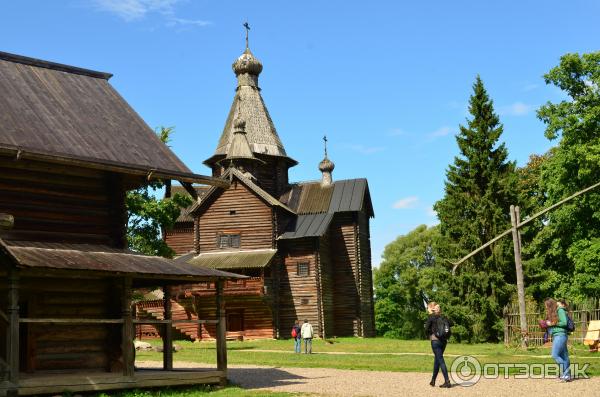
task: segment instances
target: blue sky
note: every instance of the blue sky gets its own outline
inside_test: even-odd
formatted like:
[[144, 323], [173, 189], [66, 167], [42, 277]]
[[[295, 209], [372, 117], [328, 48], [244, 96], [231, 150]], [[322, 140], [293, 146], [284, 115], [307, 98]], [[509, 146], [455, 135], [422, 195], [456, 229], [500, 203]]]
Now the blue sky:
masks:
[[535, 109], [545, 102], [564, 98], [558, 89], [545, 85], [542, 76], [567, 52], [598, 51], [600, 3], [595, 1], [436, 1], [426, 2], [280, 1], [88, 0], [39, 1], [1, 1], [0, 50], [113, 73], [112, 84], [152, 127], [176, 126], [172, 148], [194, 172], [209, 174], [209, 170], [201, 163], [213, 153], [233, 97], [236, 81], [230, 65], [244, 50], [244, 21], [251, 23], [250, 48], [265, 66], [260, 78], [262, 93], [288, 154], [301, 163], [290, 172], [291, 181], [319, 179], [317, 165], [322, 157], [322, 135], [328, 134], [330, 157], [335, 163], [334, 179], [367, 177], [377, 217], [372, 221], [373, 265], [378, 265], [384, 245], [418, 225], [438, 223], [431, 206], [442, 197], [446, 169], [457, 153], [454, 135], [467, 116], [466, 107], [475, 76], [480, 73], [505, 127], [504, 137], [511, 159], [524, 166], [530, 153], [543, 153], [553, 144], [543, 137], [544, 125], [535, 117]]

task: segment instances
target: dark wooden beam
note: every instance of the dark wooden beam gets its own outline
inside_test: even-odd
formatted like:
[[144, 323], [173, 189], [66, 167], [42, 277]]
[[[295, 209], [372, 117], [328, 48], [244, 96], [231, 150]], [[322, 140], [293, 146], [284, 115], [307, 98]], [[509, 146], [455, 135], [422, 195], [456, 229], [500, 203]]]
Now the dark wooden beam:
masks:
[[226, 322], [225, 303], [223, 293], [224, 281], [219, 279], [216, 283], [217, 296], [216, 294], [217, 316], [219, 321], [217, 325], [216, 345], [217, 349], [217, 367], [218, 371], [222, 371], [224, 375], [221, 381], [221, 385], [225, 385], [227, 381], [227, 358], [226, 335]]
[[7, 287], [8, 291], [7, 313], [9, 321], [6, 344], [7, 358], [7, 362], [9, 366], [9, 380], [12, 384], [13, 387], [18, 387], [19, 379], [19, 300], [19, 276], [16, 269], [10, 269], [8, 276], [8, 283]]
[[164, 313], [164, 319], [168, 321], [168, 323], [164, 324], [163, 341], [163, 370], [169, 371], [173, 369], [173, 349], [172, 326], [171, 322], [172, 318], [171, 303], [171, 287], [167, 285], [163, 286], [164, 297], [163, 295]]
[[180, 181], [181, 184], [190, 195], [197, 203], [198, 200], [198, 196], [197, 191], [196, 191], [191, 183]]
[[122, 319], [123, 323], [122, 332], [122, 344], [123, 366], [123, 376], [130, 377], [134, 375], [135, 348], [134, 345], [134, 328], [132, 314], [132, 291], [131, 286], [132, 282], [130, 277], [126, 277], [123, 279], [122, 290], [122, 294], [121, 298], [122, 302]]

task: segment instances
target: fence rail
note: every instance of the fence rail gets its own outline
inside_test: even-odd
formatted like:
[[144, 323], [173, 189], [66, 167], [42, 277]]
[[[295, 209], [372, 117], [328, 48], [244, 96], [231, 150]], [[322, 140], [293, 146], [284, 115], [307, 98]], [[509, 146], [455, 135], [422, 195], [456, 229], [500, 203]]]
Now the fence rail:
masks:
[[[600, 320], [600, 298], [594, 298], [580, 304], [575, 304], [571, 306], [571, 313], [575, 327], [575, 331], [568, 337], [572, 343], [582, 343], [588, 330], [587, 328], [590, 321], [595, 320]], [[521, 337], [521, 332], [518, 307], [517, 303], [509, 305], [504, 308], [504, 341], [505, 345], [515, 345], [520, 343]], [[543, 308], [538, 308], [533, 302], [528, 302], [526, 314], [527, 324], [527, 329], [530, 346], [539, 346], [543, 345], [543, 338], [544, 332], [539, 325], [539, 320], [545, 318], [545, 313]]]

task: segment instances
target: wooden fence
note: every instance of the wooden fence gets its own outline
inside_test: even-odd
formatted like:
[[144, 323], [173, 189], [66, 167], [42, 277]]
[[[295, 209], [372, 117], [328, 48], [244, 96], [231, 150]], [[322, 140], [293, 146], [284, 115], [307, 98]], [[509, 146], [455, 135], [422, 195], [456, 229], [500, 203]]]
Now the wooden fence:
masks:
[[[575, 304], [571, 306], [571, 313], [575, 326], [575, 330], [569, 337], [570, 343], [583, 343], [586, 334], [589, 321], [594, 320], [600, 320], [600, 298], [594, 298], [580, 304]], [[518, 303], [514, 303], [506, 306], [504, 310], [504, 341], [505, 345], [516, 345], [520, 344], [521, 336]], [[539, 325], [539, 320], [545, 318], [545, 313], [543, 307], [538, 307], [534, 302], [528, 302], [526, 311], [527, 325], [530, 346], [539, 346], [543, 345], [543, 338], [544, 332]]]

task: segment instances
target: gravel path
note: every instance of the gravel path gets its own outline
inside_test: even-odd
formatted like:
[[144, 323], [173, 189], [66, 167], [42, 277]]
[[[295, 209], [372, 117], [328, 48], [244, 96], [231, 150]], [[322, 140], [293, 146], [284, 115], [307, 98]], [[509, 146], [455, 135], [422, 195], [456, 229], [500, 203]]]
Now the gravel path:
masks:
[[[301, 393], [305, 395], [318, 396], [354, 397], [413, 396], [435, 397], [446, 396], [494, 396], [505, 397], [559, 396], [596, 397], [600, 396], [600, 377], [577, 380], [570, 383], [558, 383], [552, 379], [483, 379], [471, 387], [454, 386], [450, 389], [431, 388], [428, 384], [431, 375], [427, 373], [413, 373], [332, 369], [326, 368], [290, 368], [244, 365], [229, 365], [229, 380], [245, 389], [264, 390]], [[174, 368], [209, 368], [206, 364], [175, 362]], [[136, 362], [137, 367], [160, 367], [162, 362]]]

